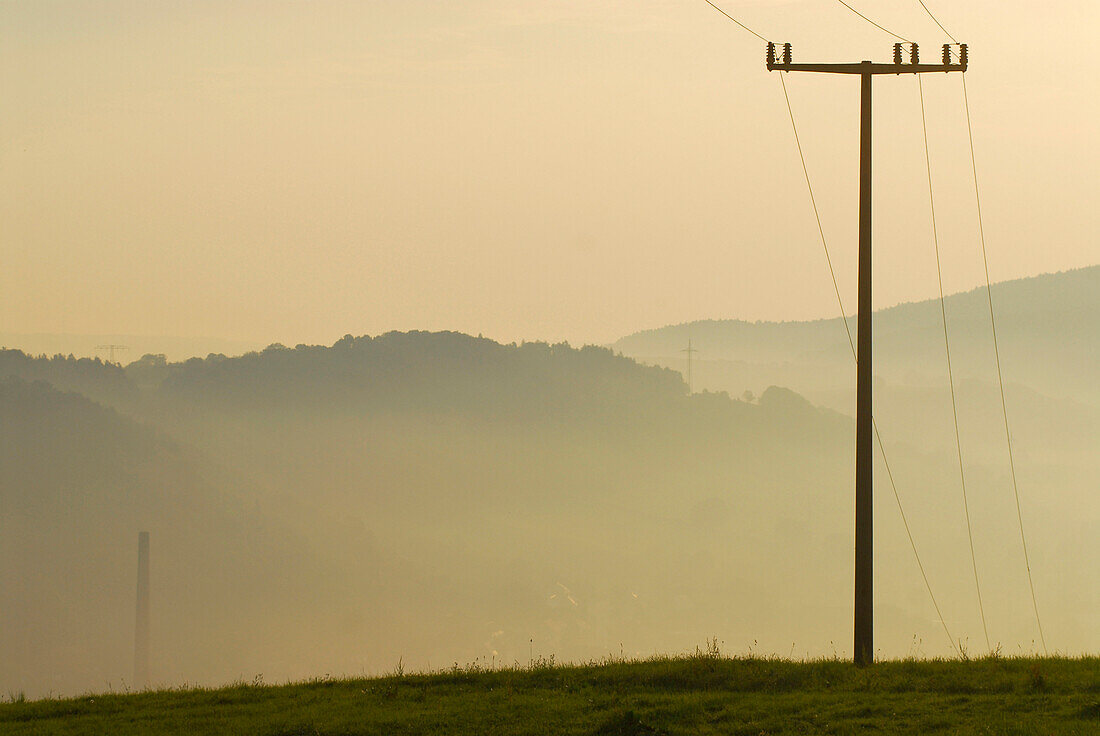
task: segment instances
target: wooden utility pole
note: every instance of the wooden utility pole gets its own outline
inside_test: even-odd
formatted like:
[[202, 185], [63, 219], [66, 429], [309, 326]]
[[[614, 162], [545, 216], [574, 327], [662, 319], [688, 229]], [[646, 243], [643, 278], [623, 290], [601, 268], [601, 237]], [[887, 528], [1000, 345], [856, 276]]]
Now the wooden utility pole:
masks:
[[[792, 64], [790, 43], [783, 44], [781, 58], [777, 57], [775, 43], [767, 43], [767, 67], [769, 71], [826, 73], [859, 75], [861, 80], [860, 160], [857, 348], [857, 394], [855, 538], [854, 662], [859, 666], [873, 663], [873, 436], [872, 415], [872, 179], [872, 79], [873, 75], [966, 71], [968, 63], [967, 44], [943, 44], [941, 64], [920, 64], [918, 44], [895, 44], [893, 64], [874, 63], [868, 60], [857, 63]], [[903, 58], [906, 45], [909, 53]]]
[[146, 689], [149, 684], [149, 650], [150, 646], [149, 607], [149, 531], [140, 531], [138, 541], [137, 601], [136, 605], [134, 677], [134, 686], [138, 689]]

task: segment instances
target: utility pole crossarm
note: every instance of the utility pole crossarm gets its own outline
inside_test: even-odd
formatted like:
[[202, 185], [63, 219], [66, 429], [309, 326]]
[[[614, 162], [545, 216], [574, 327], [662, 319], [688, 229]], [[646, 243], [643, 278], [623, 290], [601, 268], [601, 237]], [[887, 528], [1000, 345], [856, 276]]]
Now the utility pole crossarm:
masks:
[[[968, 44], [943, 44], [941, 64], [920, 63], [918, 44], [894, 44], [894, 63], [859, 62], [855, 63], [793, 63], [791, 56], [791, 45], [787, 43], [782, 45], [781, 49], [777, 49], [776, 44], [769, 42], [767, 48], [766, 66], [769, 71], [804, 72], [838, 74], [852, 74], [893, 75], [939, 72], [966, 72], [968, 64]], [[909, 46], [908, 53], [904, 53], [904, 46]], [[777, 50], [782, 51], [777, 56]]]
[[871, 63], [867, 66], [863, 63], [825, 63], [821, 64], [805, 63], [798, 63], [786, 64], [776, 63], [767, 65], [768, 71], [810, 72], [840, 74], [860, 74], [869, 73], [873, 75], [894, 74], [908, 74], [936, 72], [966, 71], [965, 67], [959, 64], [944, 65], [940, 64], [903, 64]]

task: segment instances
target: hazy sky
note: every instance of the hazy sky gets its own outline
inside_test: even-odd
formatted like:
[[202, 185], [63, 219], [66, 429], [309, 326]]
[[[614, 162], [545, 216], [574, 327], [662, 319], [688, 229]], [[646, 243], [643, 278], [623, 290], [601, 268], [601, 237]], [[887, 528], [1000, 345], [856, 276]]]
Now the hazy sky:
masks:
[[[0, 3], [0, 217], [2, 237], [0, 332], [124, 333], [311, 343], [392, 329], [456, 329], [502, 339], [561, 339], [606, 342], [634, 330], [699, 318], [786, 319], [835, 315], [836, 308], [776, 74], [765, 71], [763, 45], [699, 0], [522, 0], [303, 2], [7, 1]], [[946, 27], [971, 47], [970, 93], [993, 276], [996, 280], [1097, 263], [1097, 31], [1100, 17], [1095, 0], [926, 0]], [[932, 297], [936, 286], [915, 78], [876, 78], [876, 304]], [[859, 82], [854, 79], [789, 74], [788, 83], [844, 295], [854, 307]], [[946, 289], [970, 288], [982, 280], [960, 81], [955, 73], [925, 77]], [[887, 60], [893, 40], [830, 0], [725, 0], [719, 4], [770, 38], [792, 41], [796, 60]], [[921, 42], [924, 59], [937, 60], [943, 37], [914, 0], [855, 0], [851, 3], [893, 30]]]

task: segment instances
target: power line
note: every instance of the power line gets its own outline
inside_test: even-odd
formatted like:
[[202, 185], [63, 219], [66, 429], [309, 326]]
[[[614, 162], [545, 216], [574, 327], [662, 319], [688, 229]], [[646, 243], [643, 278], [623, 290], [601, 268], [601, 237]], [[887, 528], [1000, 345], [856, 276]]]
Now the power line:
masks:
[[922, 578], [942, 627], [953, 649], [961, 656], [961, 651], [952, 636], [947, 626], [943, 615], [933, 593], [924, 567], [917, 552], [916, 545], [899, 496], [889, 463], [887, 459], [882, 439], [876, 421], [872, 420], [876, 437], [886, 470], [906, 533]]
[[[842, 323], [845, 329], [854, 361], [858, 359], [853, 337], [851, 333], [823, 228], [800, 140], [784, 78], [781, 73], [780, 79], [808, 191], [838, 304]], [[872, 418], [874, 432], [904, 528], [925, 586], [940, 622], [953, 649], [961, 655], [959, 648], [950, 632], [932, 589], [917, 549], [887, 456], [876, 419]]]
[[842, 321], [854, 359], [856, 355], [855, 343], [848, 323], [831, 258], [812, 186], [803, 152], [785, 82], [784, 75], [780, 74], [781, 83], [794, 134], [795, 139], [810, 199], [831, 277], [841, 314]]
[[981, 207], [971, 120], [964, 74], [962, 86], [968, 131], [980, 241], [983, 258], [985, 281], [996, 365], [1012, 484], [1014, 493], [1022, 546], [1033, 607], [1044, 653], [1048, 651], [1039, 615], [1022, 516], [1021, 504], [1015, 468], [1013, 448], [1009, 424], [999, 349], [989, 273], [987, 252]]
[[762, 41], [768, 42], [768, 39], [753, 30], [718, 6], [710, 0], [703, 0], [709, 5], [730, 20], [749, 33], [755, 36]]
[[868, 17], [853, 7], [843, 0], [836, 0], [842, 5], [853, 13], [872, 25], [899, 40], [903, 42], [909, 43], [910, 41], [902, 36], [891, 31]]
[[953, 43], [958, 43], [956, 39], [940, 22], [927, 6], [923, 0], [917, 0], [926, 13]]
[[[995, 310], [993, 305], [989, 272], [987, 249], [985, 241], [971, 119], [965, 78], [964, 74], [962, 84], [967, 125], [980, 239], [991, 328], [1005, 431], [1006, 443], [1025, 565], [1027, 571], [1030, 595], [1044, 653], [1048, 651], [1038, 609], [1023, 520], [1004, 386], [996, 329]], [[916, 0], [927, 15], [953, 43], [959, 43], [928, 7], [924, 0]], [[872, 25], [902, 41], [907, 40], [877, 23], [858, 11], [843, 0], [836, 0], [848, 9]], [[928, 172], [931, 201], [931, 174], [928, 154], [927, 135], [922, 85], [918, 76], [921, 101], [922, 123], [924, 127], [926, 162]], [[957, 444], [958, 448], [958, 421], [952, 380], [952, 404], [955, 417]], [[937, 265], [941, 296], [941, 311], [943, 309], [942, 277], [939, 272], [939, 254], [937, 241]], [[968, 509], [967, 521], [970, 540], [972, 563], [974, 559], [973, 541]], [[975, 582], [978, 593], [980, 610], [982, 605], [976, 562], [974, 568]], [[989, 641], [983, 609], [982, 618], [988, 649]], [[944, 312], [945, 344], [948, 343], [945, 310]], [[934, 202], [932, 207], [933, 229], [935, 233]], [[948, 344], [948, 363], [950, 381], [950, 357]], [[960, 475], [962, 476], [961, 446], [960, 449]]]
[[917, 78], [920, 101], [923, 138], [931, 216], [932, 231], [935, 254], [943, 330], [952, 409], [961, 487], [976, 591], [987, 649], [991, 648], [981, 592], [973, 538], [973, 534], [966, 489], [966, 482], [960, 434], [956, 395], [954, 383], [942, 277], [942, 271], [934, 204], [933, 186], [922, 80], [918, 74]]

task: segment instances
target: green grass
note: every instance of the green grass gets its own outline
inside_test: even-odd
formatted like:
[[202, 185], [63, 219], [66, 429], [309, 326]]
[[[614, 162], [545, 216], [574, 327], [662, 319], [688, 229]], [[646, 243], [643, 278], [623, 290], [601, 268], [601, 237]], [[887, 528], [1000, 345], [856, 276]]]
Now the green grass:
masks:
[[702, 651], [693, 656], [635, 661], [612, 661], [584, 666], [556, 666], [543, 662], [529, 668], [484, 671], [474, 668], [424, 675], [399, 675], [369, 679], [326, 680], [276, 687], [241, 684], [221, 689], [189, 689], [0, 704], [0, 734], [255, 734], [261, 736], [350, 736], [362, 734], [582, 734], [586, 735], [697, 734], [1003, 734], [1007, 735], [1100, 734], [1100, 658], [991, 658], [967, 661], [892, 660], [862, 670], [844, 662], [721, 657]]

